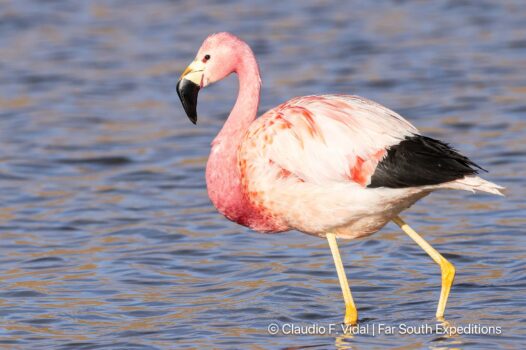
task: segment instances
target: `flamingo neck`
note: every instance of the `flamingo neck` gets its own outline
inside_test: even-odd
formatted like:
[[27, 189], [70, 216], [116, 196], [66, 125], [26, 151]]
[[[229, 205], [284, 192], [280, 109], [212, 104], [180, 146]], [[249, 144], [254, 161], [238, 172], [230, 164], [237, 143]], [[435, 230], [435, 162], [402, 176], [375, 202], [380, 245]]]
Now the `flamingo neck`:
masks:
[[218, 211], [233, 221], [250, 226], [250, 222], [254, 221], [254, 214], [242, 188], [237, 153], [240, 145], [250, 125], [256, 117], [260, 96], [260, 90], [261, 84], [258, 66], [252, 53], [249, 48], [238, 62], [236, 70], [239, 80], [239, 93], [235, 104], [227, 120], [219, 133], [212, 143], [212, 149], [207, 166], [206, 177], [209, 196]]
[[214, 141], [214, 143], [228, 140], [231, 143], [238, 141], [237, 146], [247, 130], [249, 126], [256, 117], [260, 99], [260, 93], [261, 83], [258, 66], [254, 57], [250, 52], [251, 55], [242, 60], [236, 69], [239, 81], [239, 93], [233, 108], [223, 127]]

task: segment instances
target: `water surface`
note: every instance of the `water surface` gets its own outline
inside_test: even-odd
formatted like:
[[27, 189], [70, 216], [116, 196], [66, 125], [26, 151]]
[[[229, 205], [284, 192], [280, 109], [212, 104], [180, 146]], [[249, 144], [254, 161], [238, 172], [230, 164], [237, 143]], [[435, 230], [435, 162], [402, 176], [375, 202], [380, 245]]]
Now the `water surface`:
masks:
[[[526, 5], [521, 1], [401, 1], [349, 2], [303, 1], [297, 5], [265, 1], [212, 1], [198, 5], [193, 1], [1, 1], [0, 11], [0, 345], [10, 349], [76, 349], [261, 348], [368, 349], [394, 347], [401, 349], [513, 349], [525, 344], [525, 237], [526, 81]], [[398, 111], [430, 136], [444, 139], [491, 171], [485, 177], [509, 188], [508, 198], [445, 191], [425, 198], [405, 214], [405, 218], [457, 267], [457, 276], [447, 308], [447, 321], [453, 325], [483, 324], [502, 327], [501, 335], [340, 335], [268, 335], [269, 323], [326, 326], [342, 322], [343, 302], [327, 242], [295, 232], [279, 235], [260, 235], [227, 221], [210, 205], [205, 188], [204, 170], [210, 143], [227, 116], [237, 90], [235, 76], [200, 93], [199, 124], [195, 127], [186, 119], [175, 92], [176, 80], [207, 34], [224, 30], [236, 33], [252, 45], [260, 63], [263, 80], [261, 112], [297, 95], [329, 93], [350, 93], [366, 96]], [[433, 324], [440, 284], [439, 268], [393, 224], [368, 239], [340, 243], [342, 254], [363, 325]]]

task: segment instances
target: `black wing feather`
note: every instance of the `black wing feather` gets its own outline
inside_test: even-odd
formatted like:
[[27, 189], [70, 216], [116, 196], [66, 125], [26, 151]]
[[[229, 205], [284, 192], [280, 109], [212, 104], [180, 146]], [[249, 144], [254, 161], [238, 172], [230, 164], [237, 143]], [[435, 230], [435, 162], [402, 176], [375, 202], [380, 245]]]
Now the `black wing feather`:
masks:
[[440, 184], [462, 178], [467, 175], [473, 175], [478, 173], [478, 169], [485, 170], [479, 166], [447, 144], [432, 138], [420, 135], [415, 135], [407, 137], [398, 144], [390, 147], [387, 151], [387, 155], [379, 162], [371, 179], [371, 183], [366, 187], [375, 188], [380, 187], [401, 188]]

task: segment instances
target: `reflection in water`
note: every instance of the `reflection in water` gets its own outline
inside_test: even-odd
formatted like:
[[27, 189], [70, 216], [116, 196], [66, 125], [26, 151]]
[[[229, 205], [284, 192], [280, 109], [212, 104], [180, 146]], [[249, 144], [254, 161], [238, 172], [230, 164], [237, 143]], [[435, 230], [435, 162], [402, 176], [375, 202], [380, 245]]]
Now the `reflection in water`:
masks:
[[[92, 2], [0, 0], [0, 191], [2, 198], [0, 213], [0, 312], [2, 328], [1, 347], [15, 348], [70, 349], [115, 348], [130, 349], [201, 348], [433, 348], [515, 348], [524, 342], [525, 237], [524, 192], [526, 81], [521, 69], [526, 63], [524, 4], [512, 1], [489, 2], [358, 2], [333, 4], [312, 0], [299, 4], [258, 1], [223, 1], [197, 6], [192, 1]], [[328, 245], [322, 240], [301, 234], [259, 235], [226, 221], [211, 206], [204, 187], [204, 171], [210, 143], [235, 100], [236, 82], [234, 77], [201, 93], [199, 126], [190, 125], [180, 106], [174, 89], [179, 74], [207, 34], [223, 30], [233, 31], [253, 45], [261, 66], [263, 84], [261, 112], [294, 96], [315, 93], [354, 93], [374, 99], [402, 113], [427, 134], [449, 141], [490, 171], [487, 178], [511, 189], [506, 199], [446, 191], [428, 197], [406, 214], [407, 220], [458, 268], [446, 314], [452, 325], [481, 324], [502, 326], [502, 335], [347, 336], [343, 335], [270, 336], [266, 331], [269, 323], [326, 324], [341, 322], [343, 304]], [[368, 239], [342, 243], [342, 256], [363, 324], [432, 324], [440, 287], [440, 269], [393, 224]]]
[[351, 350], [353, 349], [352, 345], [352, 341], [355, 337], [351, 334], [347, 333], [343, 333], [341, 334], [336, 336], [334, 342], [334, 347], [339, 350]]

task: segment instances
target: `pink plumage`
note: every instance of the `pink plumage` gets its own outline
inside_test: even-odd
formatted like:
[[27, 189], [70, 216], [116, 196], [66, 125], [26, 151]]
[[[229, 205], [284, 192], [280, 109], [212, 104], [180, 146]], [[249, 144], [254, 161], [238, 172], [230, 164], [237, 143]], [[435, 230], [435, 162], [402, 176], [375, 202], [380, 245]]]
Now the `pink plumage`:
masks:
[[284, 103], [256, 119], [256, 114], [259, 103], [261, 81], [256, 60], [248, 45], [230, 33], [213, 34], [206, 39], [191, 66], [190, 74], [199, 73], [194, 79], [199, 88], [222, 79], [233, 72], [238, 74], [240, 83], [238, 98], [224, 126], [213, 142], [206, 172], [207, 185], [210, 198], [218, 210], [231, 220], [261, 232], [278, 232], [296, 229], [309, 234], [324, 236], [326, 232], [335, 232], [339, 237], [354, 238], [374, 233], [395, 216], [421, 198], [438, 188], [453, 188], [498, 193], [502, 188], [473, 175], [464, 176], [444, 183], [393, 188], [387, 187], [368, 187], [378, 165], [386, 156], [390, 148], [419, 133], [417, 129], [397, 113], [376, 103], [360, 97], [347, 95], [325, 95], [298, 97]]

